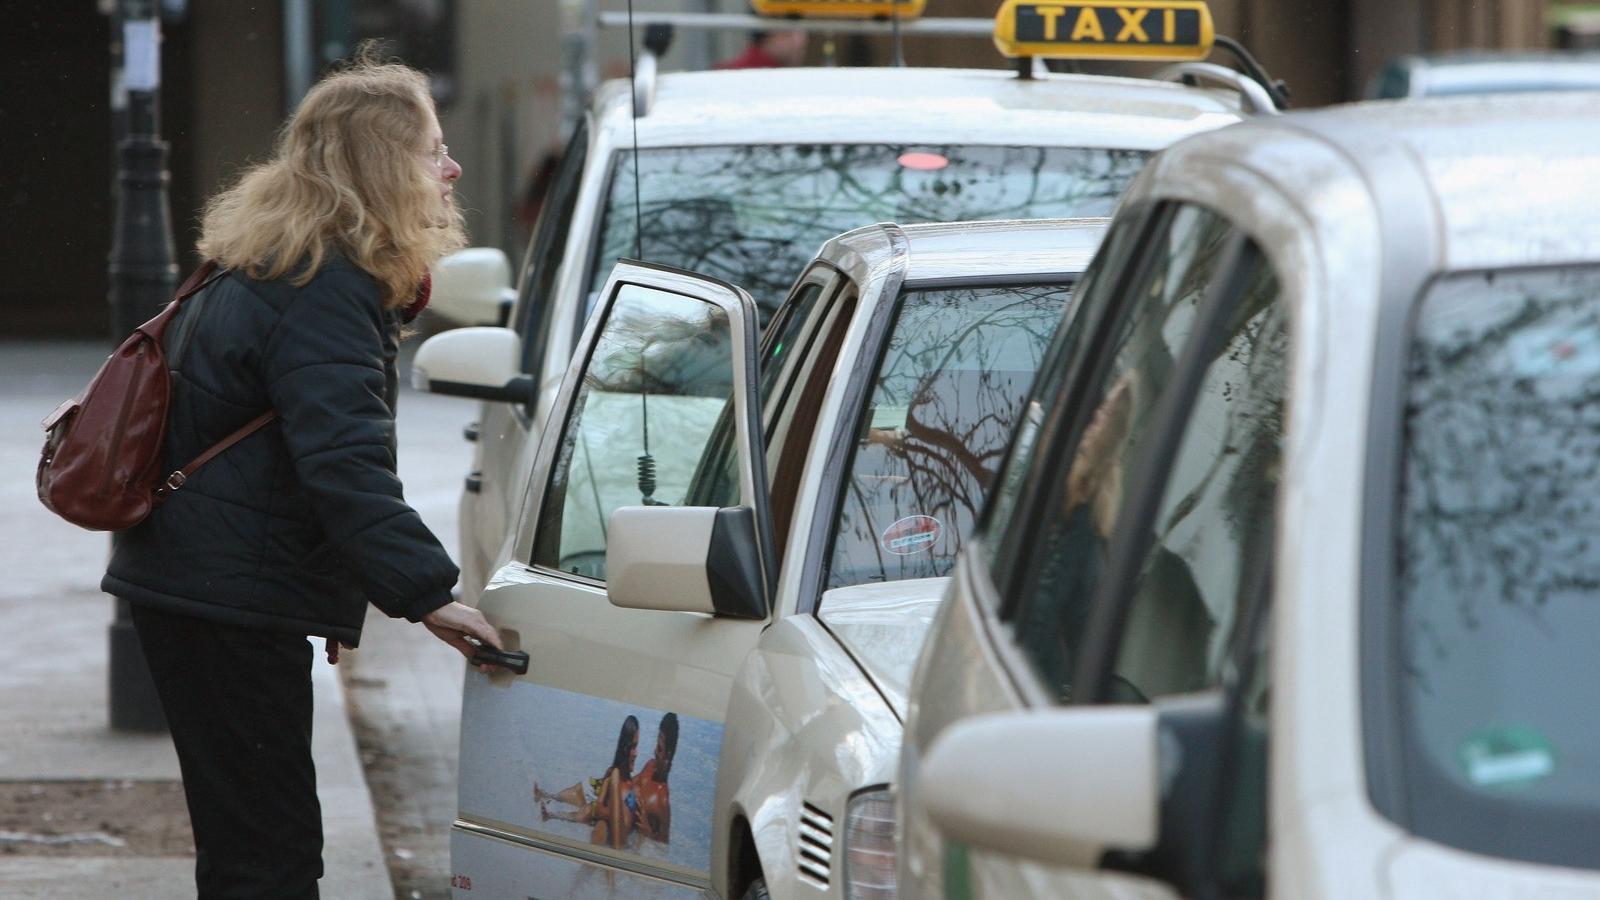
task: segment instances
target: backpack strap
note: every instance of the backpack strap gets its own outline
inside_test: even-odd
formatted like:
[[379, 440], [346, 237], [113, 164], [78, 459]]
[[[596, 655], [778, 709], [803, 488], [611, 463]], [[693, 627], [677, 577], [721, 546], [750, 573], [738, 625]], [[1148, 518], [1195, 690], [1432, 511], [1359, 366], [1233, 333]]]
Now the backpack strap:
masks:
[[219, 270], [214, 260], [206, 260], [186, 281], [180, 288], [173, 302], [174, 308], [189, 300], [187, 313], [179, 323], [172, 344], [172, 352], [168, 353], [169, 367], [175, 367], [183, 362], [190, 339], [209, 295], [201, 292], [227, 274], [227, 270]]
[[137, 328], [135, 333], [142, 333], [155, 342], [162, 343], [170, 320], [175, 316], [184, 301], [228, 271], [223, 269], [219, 274], [217, 263], [212, 260], [207, 260], [192, 273], [180, 286], [173, 300], [166, 305], [157, 315]]
[[215, 260], [207, 259], [180, 285], [176, 293], [174, 300], [179, 303], [209, 284], [208, 279], [217, 272], [218, 267]]
[[[171, 473], [155, 491], [157, 503], [163, 501], [172, 493], [180, 489], [197, 470], [218, 455], [258, 430], [277, 417], [275, 410], [268, 410], [222, 439], [183, 467]], [[226, 269], [220, 269], [215, 261], [208, 259], [184, 281], [178, 290], [170, 309], [174, 311], [185, 301], [228, 273]], [[200, 311], [196, 307], [180, 326], [174, 358], [181, 360], [193, 328], [193, 322]], [[196, 302], [203, 303], [203, 298]]]
[[269, 410], [244, 425], [214, 445], [182, 468], [171, 473], [155, 492], [158, 500], [163, 500], [173, 492], [179, 490], [193, 473], [213, 458], [276, 418], [276, 411]]

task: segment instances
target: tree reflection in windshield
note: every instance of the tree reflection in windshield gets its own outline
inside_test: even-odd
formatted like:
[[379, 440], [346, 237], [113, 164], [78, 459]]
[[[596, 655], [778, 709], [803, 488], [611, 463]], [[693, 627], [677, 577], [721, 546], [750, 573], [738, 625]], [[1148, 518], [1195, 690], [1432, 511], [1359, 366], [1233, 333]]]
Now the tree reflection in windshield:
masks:
[[[1473, 829], [1498, 852], [1568, 858], [1594, 860], [1593, 833], [1536, 818], [1559, 809], [1600, 819], [1600, 729], [1589, 706], [1600, 683], [1593, 652], [1600, 635], [1600, 359], [1600, 269], [1462, 274], [1442, 279], [1425, 296], [1411, 347], [1400, 551], [1402, 659], [1411, 802], [1420, 832], [1454, 842]], [[1490, 826], [1478, 803], [1499, 803]]]
[[876, 377], [865, 420], [861, 423], [837, 520], [827, 587], [947, 575], [996, 475], [1039, 363], [1065, 308], [1071, 288], [1058, 284], [909, 292], [903, 299]]
[[[1016, 147], [906, 147], [882, 145], [757, 145], [645, 149], [639, 185], [643, 230], [636, 250], [633, 154], [624, 152], [613, 174], [597, 257], [590, 275], [591, 297], [596, 295], [617, 259], [641, 252], [645, 260], [715, 276], [748, 289], [762, 310], [763, 323], [781, 302], [802, 267], [829, 237], [882, 220], [900, 223], [1027, 218], [1106, 216], [1149, 154], [1135, 150]], [[911, 149], [948, 160], [944, 167], [929, 169], [903, 167], [897, 160]]]

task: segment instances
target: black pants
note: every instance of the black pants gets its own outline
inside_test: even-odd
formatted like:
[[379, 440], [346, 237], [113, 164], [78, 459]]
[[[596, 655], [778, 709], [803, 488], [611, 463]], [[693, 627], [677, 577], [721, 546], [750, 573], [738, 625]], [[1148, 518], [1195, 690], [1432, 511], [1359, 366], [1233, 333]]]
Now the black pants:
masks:
[[132, 605], [132, 619], [156, 685], [178, 755], [196, 847], [196, 880], [200, 898], [316, 898], [322, 870], [322, 827], [311, 748], [313, 699], [310, 672], [313, 649], [304, 637], [224, 625]]

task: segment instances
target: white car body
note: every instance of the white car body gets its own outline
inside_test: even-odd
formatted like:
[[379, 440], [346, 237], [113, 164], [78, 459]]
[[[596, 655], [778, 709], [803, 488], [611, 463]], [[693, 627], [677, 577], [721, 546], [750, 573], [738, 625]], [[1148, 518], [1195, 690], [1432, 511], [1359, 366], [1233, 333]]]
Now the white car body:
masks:
[[[1371, 579], [1401, 526], [1383, 512], [1399, 492], [1397, 423], [1404, 396], [1410, 323], [1423, 294], [1447, 274], [1596, 265], [1600, 255], [1600, 98], [1575, 94], [1354, 106], [1251, 123], [1189, 140], [1166, 151], [1131, 188], [1110, 233], [1169, 204], [1192, 204], [1218, 215], [1254, 242], [1276, 275], [1288, 321], [1287, 428], [1283, 433], [1269, 584], [1270, 617], [1261, 628], [1271, 706], [1263, 715], [1267, 752], [1258, 887], [1274, 898], [1571, 897], [1600, 895], [1600, 873], [1589, 864], [1553, 864], [1515, 855], [1510, 825], [1485, 846], [1467, 848], [1408, 827], [1403, 796], [1423, 794], [1421, 785], [1396, 781], [1398, 704], [1408, 682], [1388, 669], [1382, 596]], [[1003, 607], [985, 537], [969, 543], [917, 668], [899, 776], [900, 883], [905, 896], [1170, 898], [1192, 894], [1150, 860], [1180, 830], [1222, 829], [1226, 813], [1207, 805], [1186, 829], [1165, 818], [1175, 782], [1196, 760], [1177, 758], [1161, 695], [1145, 706], [1094, 699], [1061, 706], [1027, 647], [1028, 630]], [[1538, 748], [1508, 761], [1526, 768], [1470, 773], [1472, 779], [1546, 777], [1552, 754]], [[1124, 765], [1086, 773], [1073, 768], [1096, 748], [1124, 747]], [[1594, 783], [1593, 756], [1568, 746], [1553, 755]], [[1097, 594], [1095, 613], [1133, 602], [1109, 589]], [[1074, 402], [1070, 393], [1041, 399], [1044, 417]], [[1098, 257], [1087, 278], [1112, 278], [1119, 265]], [[1132, 861], [1104, 868], [1104, 851], [1132, 853]], [[1232, 694], [1222, 687], [1188, 696], [1189, 703]], [[1484, 691], [1492, 693], [1497, 670], [1486, 662]], [[1239, 772], [1230, 769], [1215, 782], [1236, 787]], [[1053, 440], [1048, 424], [1028, 444]], [[994, 538], [996, 559], [1012, 552]]]
[[[486, 399], [471, 434], [477, 442], [459, 513], [462, 598], [470, 602], [508, 552], [538, 443], [586, 317], [597, 272], [610, 271], [598, 245], [613, 175], [636, 144], [640, 149], [770, 145], [856, 145], [1097, 148], [1155, 151], [1185, 136], [1240, 120], [1241, 95], [1225, 89], [1189, 87], [1171, 82], [1098, 76], [1044, 74], [1026, 81], [1005, 70], [792, 68], [661, 75], [646, 114], [636, 119], [627, 82], [608, 82], [598, 93], [586, 126], [567, 150], [568, 167], [558, 174], [524, 263], [507, 325], [515, 340], [495, 360], [510, 359], [514, 367], [491, 384], [496, 391], [514, 375], [530, 378], [513, 403], [500, 393], [464, 390], [418, 376], [417, 387]], [[474, 298], [456, 304], [446, 291], [435, 291], [435, 308], [470, 325], [481, 325], [485, 299], [492, 305], [497, 292], [473, 284]], [[655, 257], [648, 261], [703, 271], [694, 260]], [[1051, 215], [1105, 215], [1110, 209]], [[871, 222], [871, 217], [812, 239]], [[425, 344], [418, 365], [428, 362]]]
[[[763, 876], [773, 898], [844, 896], [844, 823], [851, 798], [892, 780], [911, 667], [948, 579], [938, 576], [834, 587], [822, 581], [838, 514], [860, 429], [895, 430], [879, 423], [915, 409], [869, 404], [902, 301], [925, 291], [1053, 291], [1048, 322], [1071, 313], [1066, 291], [1098, 246], [1104, 220], [1048, 221], [865, 227], [830, 240], [796, 283], [763, 348], [775, 386], [771, 406], [756, 411], [754, 354], [735, 368], [735, 391], [750, 390], [739, 416], [760, 422], [770, 445], [753, 469], [748, 428], [739, 431], [742, 506], [769, 517], [765, 472], [793, 504], [763, 612], [733, 613], [706, 587], [711, 509], [623, 507], [610, 517], [603, 582], [539, 563], [547, 486], [567, 444], [568, 406], [599, 376], [589, 348], [605, 345], [612, 300], [640, 279], [687, 296], [736, 294], [727, 285], [622, 264], [575, 358], [545, 438], [512, 552], [479, 599], [479, 607], [531, 661], [526, 676], [469, 672], [463, 710], [460, 813], [452, 835], [453, 882], [458, 897], [742, 896], [752, 879]], [[605, 846], [611, 831], [594, 831], [601, 789], [582, 780], [603, 771], [616, 723], [632, 715], [639, 764], [650, 751], [650, 728], [663, 740], [668, 712], [673, 719], [671, 832], [665, 841], [624, 825], [633, 843]], [[650, 429], [664, 484], [672, 461], [699, 446], [688, 425], [671, 437]], [[563, 512], [561, 557], [593, 540], [584, 523], [570, 527]], [[1008, 427], [981, 446], [997, 460]], [[567, 463], [564, 485], [579, 485], [576, 461]], [[955, 519], [945, 533], [959, 545]]]

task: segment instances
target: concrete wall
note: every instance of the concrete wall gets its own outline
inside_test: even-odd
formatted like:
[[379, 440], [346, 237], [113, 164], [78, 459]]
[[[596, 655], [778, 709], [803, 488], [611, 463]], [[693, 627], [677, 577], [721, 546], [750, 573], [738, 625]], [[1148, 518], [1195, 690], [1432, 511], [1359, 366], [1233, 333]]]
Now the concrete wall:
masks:
[[173, 217], [178, 249], [186, 266], [198, 263], [192, 248], [198, 236], [198, 218], [206, 199], [236, 178], [251, 163], [263, 161], [270, 153], [276, 133], [286, 116], [281, 7], [278, 3], [238, 3], [190, 2], [186, 29], [188, 66], [183, 75], [192, 107], [188, 132], [170, 136], [175, 144], [181, 143], [189, 159], [184, 172], [184, 184], [174, 186]]
[[440, 115], [446, 142], [464, 171], [456, 192], [467, 212], [469, 232], [475, 244], [500, 246], [518, 260], [523, 236], [513, 217], [512, 200], [522, 191], [538, 157], [559, 140], [560, 96], [559, 86], [560, 34], [557, 0], [533, 0], [529, 2], [458, 2], [456, 12], [458, 94], [453, 106]]

